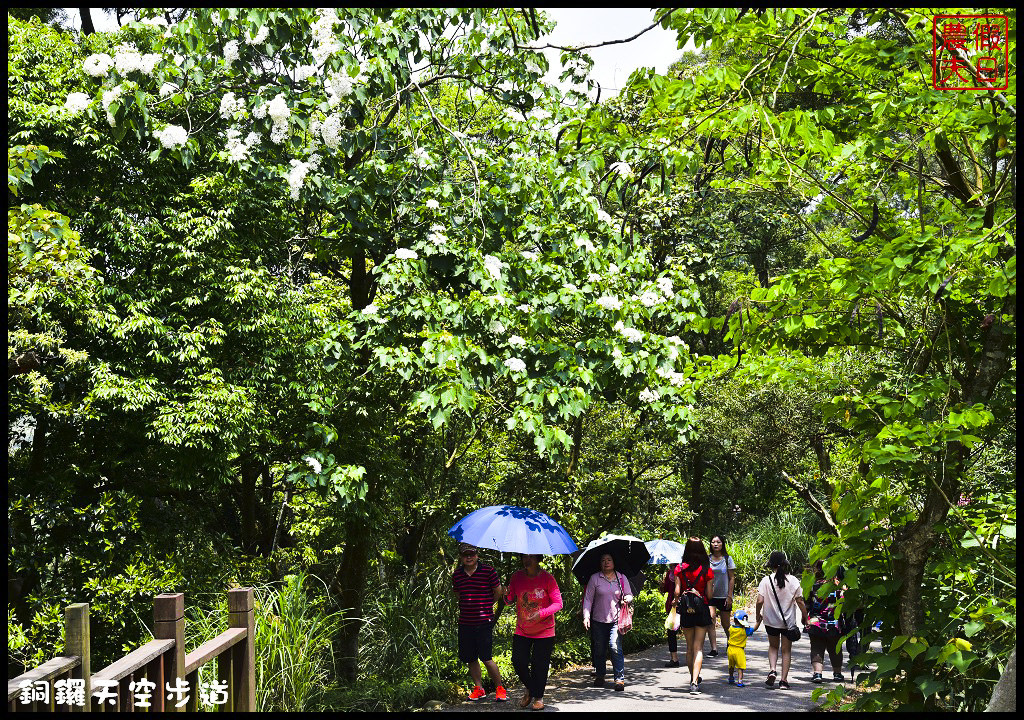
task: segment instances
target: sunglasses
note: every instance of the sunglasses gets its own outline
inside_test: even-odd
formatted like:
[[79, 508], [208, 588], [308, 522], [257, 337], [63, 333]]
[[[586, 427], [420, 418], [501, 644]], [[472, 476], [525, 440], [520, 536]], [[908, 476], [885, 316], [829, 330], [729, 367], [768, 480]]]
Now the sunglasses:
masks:
[[470, 557], [475, 556], [477, 555], [477, 551], [467, 550], [461, 553], [462, 558], [463, 557]]

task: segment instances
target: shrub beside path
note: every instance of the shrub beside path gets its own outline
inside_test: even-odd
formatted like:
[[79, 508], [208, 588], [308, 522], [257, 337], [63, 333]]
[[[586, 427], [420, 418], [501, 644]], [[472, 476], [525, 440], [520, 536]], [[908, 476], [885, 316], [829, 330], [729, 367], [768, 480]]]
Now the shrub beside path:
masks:
[[[647, 712], [720, 710], [762, 712], [794, 712], [814, 710], [817, 706], [811, 699], [811, 692], [816, 686], [811, 681], [809, 645], [806, 634], [794, 646], [793, 663], [789, 678], [791, 690], [769, 689], [763, 684], [768, 671], [768, 639], [763, 628], [748, 639], [746, 685], [743, 689], [728, 685], [728, 666], [725, 652], [714, 658], [705, 658], [701, 695], [689, 696], [689, 672], [685, 667], [664, 669], [663, 664], [669, 659], [666, 643], [626, 657], [626, 692], [614, 692], [610, 682], [603, 688], [593, 688], [590, 668], [579, 668], [550, 676], [545, 696], [546, 711], [613, 712]], [[447, 711], [468, 712], [519, 711], [516, 703], [523, 691], [518, 687], [509, 690], [510, 702], [493, 703], [493, 693], [479, 703], [463, 702], [436, 708]], [[680, 641], [680, 657], [684, 660], [683, 645]], [[827, 678], [832, 675], [826, 659]]]

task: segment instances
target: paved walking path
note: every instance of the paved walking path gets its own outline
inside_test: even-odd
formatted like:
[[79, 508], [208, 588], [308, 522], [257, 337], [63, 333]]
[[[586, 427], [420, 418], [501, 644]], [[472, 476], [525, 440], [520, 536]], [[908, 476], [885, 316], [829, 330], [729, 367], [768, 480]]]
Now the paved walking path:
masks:
[[[663, 664], [669, 659], [667, 645], [663, 644], [626, 657], [626, 692], [613, 692], [611, 681], [603, 688], [593, 688], [589, 667], [573, 670], [550, 676], [545, 696], [546, 711], [595, 712], [639, 712], [718, 710], [764, 712], [811, 711], [815, 706], [811, 699], [811, 692], [817, 686], [811, 683], [809, 647], [806, 635], [794, 645], [793, 662], [789, 677], [791, 690], [768, 689], [763, 683], [768, 671], [767, 637], [762, 626], [747, 642], [747, 670], [743, 689], [728, 685], [728, 666], [720, 631], [720, 655], [714, 658], [705, 658], [700, 695], [689, 696], [689, 673], [685, 666], [684, 643], [680, 634], [680, 657], [684, 667], [664, 669]], [[494, 703], [492, 694], [478, 703], [465, 702], [441, 707], [447, 711], [519, 711], [516, 702], [522, 695], [522, 689], [509, 690], [510, 702]], [[826, 660], [827, 677], [832, 674]]]

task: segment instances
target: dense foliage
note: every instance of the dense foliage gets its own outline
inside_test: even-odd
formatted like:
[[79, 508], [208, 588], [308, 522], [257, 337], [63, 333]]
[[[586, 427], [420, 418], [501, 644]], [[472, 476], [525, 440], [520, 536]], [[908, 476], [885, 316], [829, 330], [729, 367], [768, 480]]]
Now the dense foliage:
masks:
[[[941, 93], [922, 82], [931, 52], [930, 16], [889, 10], [659, 11], [660, 22], [698, 45], [664, 76], [639, 70], [619, 97], [602, 102], [543, 83], [545, 14], [531, 10], [361, 9], [317, 10], [193, 9], [170, 18], [145, 13], [115, 34], [73, 35], [36, 17], [9, 17], [9, 673], [38, 662], [58, 647], [62, 605], [90, 601], [98, 666], [138, 639], [152, 593], [175, 589], [211, 609], [228, 582], [261, 585], [261, 707], [399, 709], [448, 693], [464, 672], [454, 657], [453, 549], [444, 530], [475, 507], [506, 502], [546, 510], [582, 545], [606, 531], [665, 537], [716, 532], [729, 535], [743, 582], [755, 581], [771, 549], [847, 567], [847, 605], [881, 627], [858, 708], [982, 708], [1015, 642], [1015, 78], [1005, 92]], [[548, 563], [567, 595], [555, 663], [585, 659], [577, 585], [560, 558]], [[659, 597], [646, 590], [636, 643], [660, 638]], [[587, 56], [566, 50], [563, 78], [585, 82]]]

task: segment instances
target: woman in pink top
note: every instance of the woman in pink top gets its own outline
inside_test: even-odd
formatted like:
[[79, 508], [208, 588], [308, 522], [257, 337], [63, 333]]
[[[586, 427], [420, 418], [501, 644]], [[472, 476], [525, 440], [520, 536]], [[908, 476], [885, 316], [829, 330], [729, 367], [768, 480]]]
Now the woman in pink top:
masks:
[[516, 604], [517, 619], [512, 648], [512, 664], [526, 692], [519, 702], [519, 707], [540, 710], [544, 708], [543, 697], [555, 639], [555, 613], [563, 607], [559, 589], [552, 575], [539, 567], [540, 555], [520, 554], [523, 569], [513, 574], [508, 583], [506, 605]]

